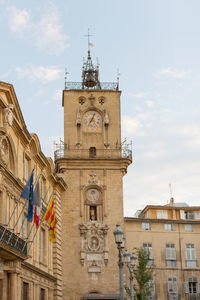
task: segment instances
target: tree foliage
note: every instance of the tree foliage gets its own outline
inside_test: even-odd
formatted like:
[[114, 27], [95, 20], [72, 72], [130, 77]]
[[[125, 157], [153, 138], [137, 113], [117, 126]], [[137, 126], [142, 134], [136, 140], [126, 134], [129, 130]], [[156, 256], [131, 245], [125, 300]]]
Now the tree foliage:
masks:
[[[150, 280], [151, 280], [153, 276], [154, 266], [148, 266], [149, 258], [149, 254], [145, 249], [141, 247], [142, 248], [136, 248], [135, 250], [137, 258], [137, 264], [133, 271], [134, 277], [134, 294], [135, 300], [148, 300], [148, 296], [152, 295], [151, 294], [151, 289]], [[130, 289], [126, 287], [125, 288], [127, 293], [130, 297]]]

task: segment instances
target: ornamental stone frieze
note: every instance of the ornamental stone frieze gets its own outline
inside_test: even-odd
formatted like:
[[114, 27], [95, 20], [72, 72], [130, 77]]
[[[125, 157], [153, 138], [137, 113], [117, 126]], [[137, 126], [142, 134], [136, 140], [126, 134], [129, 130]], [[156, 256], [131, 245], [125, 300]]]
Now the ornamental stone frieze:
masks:
[[89, 273], [100, 273], [102, 268], [103, 267], [107, 265], [108, 261], [107, 235], [108, 229], [109, 229], [108, 225], [104, 224], [95, 221], [91, 221], [87, 223], [81, 223], [79, 226], [81, 238], [81, 254], [80, 261], [82, 265], [86, 266]]

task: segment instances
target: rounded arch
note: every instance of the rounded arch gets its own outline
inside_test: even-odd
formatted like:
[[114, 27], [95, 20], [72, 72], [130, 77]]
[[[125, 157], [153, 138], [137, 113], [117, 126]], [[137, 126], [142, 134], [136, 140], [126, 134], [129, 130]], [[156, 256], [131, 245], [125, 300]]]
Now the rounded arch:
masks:
[[31, 134], [31, 139], [29, 145], [30, 150], [33, 155], [37, 155], [40, 151], [41, 153], [41, 147], [40, 142], [38, 136], [34, 133]]
[[54, 163], [51, 157], [49, 157], [47, 158], [48, 162], [48, 171], [53, 174], [54, 172]]
[[7, 137], [7, 138], [9, 145], [9, 156], [8, 167], [15, 176], [18, 177], [18, 159], [14, 143], [12, 138], [10, 134]]

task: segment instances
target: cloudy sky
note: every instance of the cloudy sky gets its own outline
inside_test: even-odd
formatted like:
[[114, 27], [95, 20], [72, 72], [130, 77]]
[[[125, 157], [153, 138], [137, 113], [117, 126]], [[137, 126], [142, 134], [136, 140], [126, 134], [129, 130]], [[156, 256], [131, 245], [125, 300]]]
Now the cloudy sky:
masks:
[[80, 81], [82, 60], [87, 53], [87, 40], [85, 36], [89, 27], [94, 45], [92, 55], [94, 59], [98, 57], [100, 64], [100, 80], [105, 81], [115, 81], [118, 67], [120, 71], [120, 87], [122, 91], [122, 135], [133, 141], [133, 161], [124, 180], [125, 216], [132, 216], [137, 209], [141, 209], [148, 204], [166, 204], [170, 199], [169, 184], [172, 183], [172, 192], [176, 202], [186, 202], [190, 205], [200, 205], [200, 41], [199, 37], [200, 27], [200, 0], [89, 0], [29, 1], [0, 0], [0, 31], [1, 35], [0, 50], [0, 80], [13, 83], [29, 131], [38, 133], [43, 151], [48, 156], [53, 155], [53, 142], [63, 136], [63, 111], [61, 103], [61, 95], [64, 84], [64, 71], [66, 67], [69, 73], [69, 81]]

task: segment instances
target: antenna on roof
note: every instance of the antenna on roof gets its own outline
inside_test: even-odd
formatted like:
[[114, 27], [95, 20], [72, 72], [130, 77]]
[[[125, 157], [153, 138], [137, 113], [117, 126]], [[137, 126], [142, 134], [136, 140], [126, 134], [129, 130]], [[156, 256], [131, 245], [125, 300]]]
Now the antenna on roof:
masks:
[[169, 183], [170, 195], [170, 204], [173, 205], [174, 205], [174, 199], [172, 195], [172, 188], [171, 183]]

